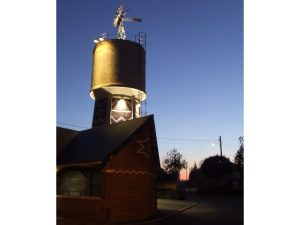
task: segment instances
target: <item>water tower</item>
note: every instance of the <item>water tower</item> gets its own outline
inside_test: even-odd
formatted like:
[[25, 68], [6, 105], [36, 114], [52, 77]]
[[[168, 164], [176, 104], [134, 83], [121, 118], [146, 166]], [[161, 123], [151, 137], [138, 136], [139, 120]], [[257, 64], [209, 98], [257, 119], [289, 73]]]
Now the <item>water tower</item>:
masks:
[[145, 52], [146, 36], [143, 32], [135, 36], [135, 41], [126, 40], [126, 36], [123, 21], [132, 21], [141, 22], [141, 19], [125, 17], [126, 12], [125, 8], [121, 6], [116, 13], [113, 25], [118, 27], [118, 34], [116, 39], [108, 39], [106, 35], [94, 41], [95, 45], [93, 52], [93, 62], [92, 77], [90, 95], [95, 101], [93, 120], [92, 126], [95, 127], [107, 124], [111, 124], [138, 118], [142, 116], [142, 106], [146, 98], [145, 81]]
[[83, 221], [89, 224], [118, 224], [133, 221], [143, 220], [152, 217], [157, 211], [156, 186], [156, 179], [160, 166], [154, 119], [153, 115], [144, 116], [142, 106], [146, 99], [145, 80], [145, 33], [139, 33], [133, 41], [126, 40], [126, 36], [123, 21], [141, 21], [140, 19], [124, 17], [126, 10], [120, 6], [114, 20], [114, 26], [118, 27], [118, 34], [116, 39], [110, 39], [105, 35], [94, 41], [92, 77], [90, 95], [95, 101], [92, 129], [76, 131], [58, 128], [57, 143], [57, 215], [61, 222], [57, 225], [69, 223], [66, 221]]

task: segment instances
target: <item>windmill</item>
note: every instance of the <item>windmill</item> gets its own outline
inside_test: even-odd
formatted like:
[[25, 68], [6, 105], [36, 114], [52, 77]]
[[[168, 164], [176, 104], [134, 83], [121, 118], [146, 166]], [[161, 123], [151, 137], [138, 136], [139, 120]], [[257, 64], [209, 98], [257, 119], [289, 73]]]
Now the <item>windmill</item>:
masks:
[[124, 22], [141, 22], [143, 21], [139, 18], [129, 17], [125, 17], [125, 16], [128, 11], [123, 5], [121, 5], [116, 12], [116, 14], [114, 18], [113, 26], [118, 28], [117, 38], [125, 40], [126, 39], [126, 35], [124, 26]]

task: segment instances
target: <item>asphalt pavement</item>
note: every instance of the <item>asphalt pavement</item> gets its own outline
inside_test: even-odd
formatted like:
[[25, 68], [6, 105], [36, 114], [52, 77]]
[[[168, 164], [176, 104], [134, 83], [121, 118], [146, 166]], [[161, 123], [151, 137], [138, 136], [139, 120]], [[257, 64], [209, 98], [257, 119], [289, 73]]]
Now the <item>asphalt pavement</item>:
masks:
[[[199, 195], [194, 192], [189, 192], [191, 193], [187, 193], [187, 200], [182, 202], [173, 200], [158, 200], [158, 210], [164, 213], [170, 212], [170, 216], [163, 217], [159, 220], [154, 221], [150, 224], [157, 225], [223, 225], [243, 225], [243, 197], [212, 196], [207, 196]], [[198, 204], [194, 206], [175, 214], [171, 214], [171, 210], [175, 211], [178, 206], [177, 211], [180, 206], [185, 207], [190, 204], [190, 206], [193, 202], [197, 202]]]
[[[243, 197], [210, 196], [199, 195], [194, 192], [186, 192], [186, 200], [181, 200], [159, 199], [157, 201], [158, 212], [153, 217], [137, 222], [127, 223], [127, 225], [243, 225]], [[95, 224], [91, 224], [84, 221], [77, 221], [64, 218], [58, 218], [57, 223], [65, 225], [97, 225]]]

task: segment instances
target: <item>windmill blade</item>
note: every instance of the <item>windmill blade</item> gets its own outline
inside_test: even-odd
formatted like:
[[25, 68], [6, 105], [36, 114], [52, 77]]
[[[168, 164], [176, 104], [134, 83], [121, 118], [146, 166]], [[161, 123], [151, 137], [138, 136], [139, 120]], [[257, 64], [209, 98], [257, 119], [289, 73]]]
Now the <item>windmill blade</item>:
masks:
[[130, 17], [123, 18], [123, 21], [136, 22], [142, 22], [142, 19], [138, 18], [131, 17]]
[[129, 11], [122, 5], [121, 4], [116, 13], [116, 15], [122, 16], [126, 16], [124, 15]]
[[114, 17], [113, 26], [115, 27], [119, 26], [122, 20], [122, 17], [121, 17], [117, 15]]
[[125, 16], [128, 11], [122, 4], [117, 10], [115, 15], [114, 17], [113, 26], [118, 28], [117, 38], [125, 40], [126, 39], [126, 35], [124, 26], [123, 22], [127, 21], [132, 22], [142, 22], [142, 19], [138, 18], [130, 17], [125, 17]]

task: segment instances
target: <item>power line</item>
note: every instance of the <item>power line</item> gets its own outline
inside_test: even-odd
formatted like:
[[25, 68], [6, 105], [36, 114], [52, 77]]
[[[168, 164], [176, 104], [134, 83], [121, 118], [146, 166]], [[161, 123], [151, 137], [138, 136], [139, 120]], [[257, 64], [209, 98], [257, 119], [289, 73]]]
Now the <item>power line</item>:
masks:
[[88, 128], [90, 127], [85, 127], [77, 125], [66, 123], [60, 122], [56, 122], [59, 124], [63, 124], [64, 125], [76, 127], [84, 128]]
[[240, 147], [239, 146], [238, 144], [231, 144], [226, 142], [222, 142], [223, 144], [224, 145], [236, 147]]
[[[208, 142], [219, 141], [216, 139], [211, 139], [203, 140], [197, 139], [193, 139], [177, 138], [171, 138], [167, 137], [169, 138], [163, 137], [157, 137], [157, 139], [166, 140], [182, 141], [188, 141], [203, 142]], [[59, 121], [56, 123], [61, 124], [63, 124], [64, 125], [76, 127], [89, 129], [91, 127], [86, 127], [78, 125], [68, 123], [60, 122]]]
[[197, 141], [208, 142], [217, 141], [217, 139], [204, 140], [196, 139], [190, 139], [176, 138], [162, 138], [158, 137], [157, 139], [170, 140], [186, 141]]

